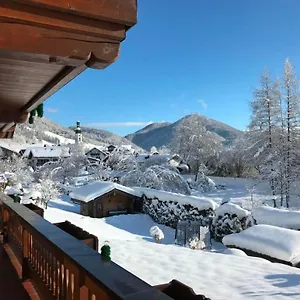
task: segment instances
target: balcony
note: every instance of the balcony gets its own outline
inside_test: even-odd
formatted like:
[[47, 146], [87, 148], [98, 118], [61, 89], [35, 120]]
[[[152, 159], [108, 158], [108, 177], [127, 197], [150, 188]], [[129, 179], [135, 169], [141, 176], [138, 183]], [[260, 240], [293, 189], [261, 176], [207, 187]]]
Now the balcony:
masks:
[[17, 299], [30, 299], [27, 293], [31, 294], [32, 299], [87, 299], [91, 300], [106, 299], [126, 299], [130, 300], [147, 299], [167, 300], [171, 298], [141, 280], [113, 262], [103, 260], [100, 254], [78, 240], [47, 221], [26, 207], [18, 203], [14, 203], [8, 196], [0, 193], [3, 236], [3, 245], [0, 249], [1, 258], [5, 263], [1, 263], [0, 274], [0, 280], [6, 277], [7, 284], [4, 289], [7, 293], [8, 299], [14, 299], [12, 294], [17, 295]]

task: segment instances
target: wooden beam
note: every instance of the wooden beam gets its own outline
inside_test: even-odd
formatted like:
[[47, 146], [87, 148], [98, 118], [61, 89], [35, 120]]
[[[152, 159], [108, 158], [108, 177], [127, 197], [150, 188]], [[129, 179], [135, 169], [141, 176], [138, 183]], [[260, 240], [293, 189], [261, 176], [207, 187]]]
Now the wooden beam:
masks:
[[28, 25], [8, 23], [0, 23], [0, 48], [12, 51], [18, 51], [28, 53], [33, 53], [45, 55], [48, 55], [54, 58], [78, 60], [89, 67], [99, 69], [105, 68], [116, 60], [119, 54], [119, 50], [120, 46], [119, 42], [113, 42], [102, 38], [90, 37], [71, 33], [59, 32], [54, 30]]
[[[26, 112], [21, 112], [13, 110], [12, 112], [11, 108], [1, 108], [0, 111], [0, 123], [22, 123], [26, 122], [28, 117], [28, 113]], [[9, 125], [8, 127], [10, 127]]]
[[131, 27], [137, 23], [137, 0], [87, 0], [29, 0], [14, 0], [17, 2], [29, 4], [61, 11], [66, 12], [73, 14], [85, 16], [126, 25]]
[[39, 7], [34, 7], [18, 3], [12, 1], [6, 2], [1, 1], [0, 4], [0, 19], [3, 22], [8, 22], [20, 24], [21, 23], [26, 24], [63, 31], [92, 36], [107, 38], [112, 40], [121, 41], [125, 39], [125, 26], [123, 25], [110, 23], [99, 20], [68, 14], [58, 11], [51, 11], [51, 10]]

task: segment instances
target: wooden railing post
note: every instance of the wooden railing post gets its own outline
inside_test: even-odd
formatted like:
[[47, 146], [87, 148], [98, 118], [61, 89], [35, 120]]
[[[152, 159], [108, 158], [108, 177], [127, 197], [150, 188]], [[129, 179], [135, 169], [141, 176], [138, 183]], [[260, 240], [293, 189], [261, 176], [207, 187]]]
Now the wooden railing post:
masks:
[[8, 230], [7, 225], [8, 227], [9, 214], [7, 210], [3, 207], [2, 209], [3, 215], [3, 243], [7, 243], [8, 241]]
[[30, 279], [29, 278], [29, 266], [28, 262], [29, 256], [30, 238], [28, 231], [25, 229], [23, 229], [22, 234], [22, 257], [22, 280]]

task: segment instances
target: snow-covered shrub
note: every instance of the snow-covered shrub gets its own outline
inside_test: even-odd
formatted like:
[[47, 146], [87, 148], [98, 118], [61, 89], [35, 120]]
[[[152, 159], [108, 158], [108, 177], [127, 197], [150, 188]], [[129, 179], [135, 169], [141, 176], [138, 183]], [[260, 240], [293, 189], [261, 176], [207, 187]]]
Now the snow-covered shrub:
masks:
[[200, 250], [205, 248], [205, 243], [197, 237], [193, 237], [195, 238], [191, 238], [188, 242], [188, 247], [191, 249], [196, 250]]
[[47, 208], [48, 204], [49, 201], [58, 197], [59, 195], [59, 191], [57, 186], [56, 183], [49, 179], [46, 179], [38, 183], [34, 186], [35, 191], [38, 191], [40, 194], [40, 199], [39, 197], [36, 201], [38, 202], [46, 208]]
[[156, 165], [148, 168], [143, 172], [139, 169], [135, 169], [124, 176], [121, 180], [121, 184], [125, 186], [134, 187], [144, 187], [149, 188], [183, 194], [188, 195], [190, 194], [190, 188], [185, 180], [177, 171], [170, 167], [161, 165]]
[[249, 221], [250, 212], [246, 210], [235, 204], [229, 203], [225, 203], [216, 209], [216, 215], [212, 223], [212, 234], [214, 238], [218, 241], [222, 241], [222, 238], [227, 235], [240, 232], [245, 229], [252, 225]]
[[156, 243], [160, 243], [163, 238], [164, 240], [164, 235], [161, 229], [157, 226], [154, 226], [150, 228], [150, 233], [151, 237], [155, 240]]
[[199, 172], [195, 181], [193, 182], [192, 183], [193, 188], [199, 191], [204, 192], [208, 192], [215, 191], [216, 189], [216, 185], [213, 180], [206, 176], [203, 172]]

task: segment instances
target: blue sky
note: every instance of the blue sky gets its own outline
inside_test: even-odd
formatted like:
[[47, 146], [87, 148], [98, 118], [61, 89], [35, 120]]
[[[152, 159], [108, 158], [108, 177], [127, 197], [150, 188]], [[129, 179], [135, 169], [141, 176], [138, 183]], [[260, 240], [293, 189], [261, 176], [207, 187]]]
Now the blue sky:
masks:
[[122, 43], [120, 56], [115, 63], [105, 70], [87, 70], [60, 91], [47, 100], [45, 107], [45, 115], [58, 123], [66, 126], [73, 125], [78, 118], [82, 124], [109, 130], [121, 135], [133, 132], [152, 121], [175, 121], [185, 115], [196, 112], [243, 130], [249, 122], [249, 102], [252, 96], [252, 90], [258, 84], [260, 73], [266, 65], [274, 75], [281, 76], [285, 58], [289, 57], [300, 74], [300, 20], [299, 16], [300, 0], [190, 0], [186, 2], [175, 0], [140, 0], [138, 7], [138, 24], [128, 32], [126, 41]]

